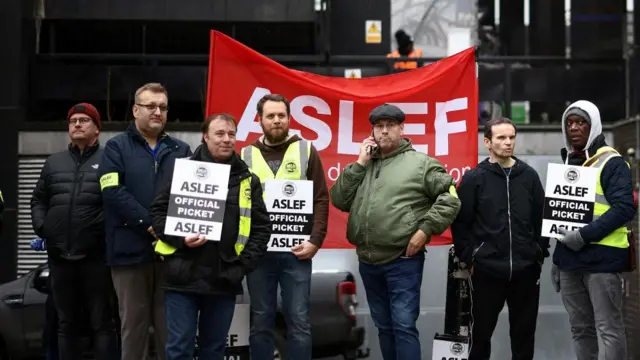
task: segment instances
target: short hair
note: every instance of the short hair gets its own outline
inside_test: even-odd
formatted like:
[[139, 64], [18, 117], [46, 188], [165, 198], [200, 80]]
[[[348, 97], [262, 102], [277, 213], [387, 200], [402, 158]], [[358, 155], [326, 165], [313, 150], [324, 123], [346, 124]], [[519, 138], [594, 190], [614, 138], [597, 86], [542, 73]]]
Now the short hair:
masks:
[[235, 118], [235, 117], [228, 113], [215, 113], [217, 114], [213, 114], [206, 118], [202, 124], [201, 129], [203, 138], [202, 139], [203, 144], [204, 142], [204, 135], [209, 132], [208, 131], [210, 126], [210, 123], [214, 121], [215, 120], [223, 120], [232, 123], [236, 129], [237, 131], [237, 122]]
[[290, 115], [290, 102], [283, 95], [277, 94], [267, 94], [260, 99], [257, 104], [257, 111], [259, 116], [262, 117], [263, 113], [264, 104], [268, 101], [277, 102], [281, 102], [285, 104], [286, 110], [287, 115]]
[[484, 137], [490, 140], [492, 139], [492, 127], [497, 125], [506, 124], [512, 125], [517, 135], [517, 129], [515, 125], [509, 118], [503, 117], [498, 117], [490, 120], [485, 123], [484, 128]]
[[139, 102], [139, 96], [145, 91], [149, 91], [153, 93], [163, 93], [167, 98], [168, 100], [168, 94], [166, 89], [162, 84], [158, 83], [147, 83], [142, 86], [136, 90], [134, 98], [136, 104], [137, 103]]

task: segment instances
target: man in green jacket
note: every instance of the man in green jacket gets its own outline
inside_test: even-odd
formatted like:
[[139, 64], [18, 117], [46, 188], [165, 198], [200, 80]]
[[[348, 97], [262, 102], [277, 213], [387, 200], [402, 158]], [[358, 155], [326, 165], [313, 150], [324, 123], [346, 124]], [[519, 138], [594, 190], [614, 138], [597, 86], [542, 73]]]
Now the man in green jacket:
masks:
[[385, 104], [374, 109], [368, 118], [373, 126], [372, 136], [362, 142], [358, 161], [345, 167], [331, 190], [331, 201], [336, 208], [349, 213], [347, 232], [347, 240], [356, 246], [359, 260], [359, 268], [373, 320], [379, 332], [379, 342], [384, 360], [421, 360], [421, 347], [416, 323], [420, 309], [420, 292], [425, 256], [425, 244], [429, 242], [431, 236], [443, 233], [456, 217], [460, 206], [455, 189], [455, 182], [438, 161], [414, 150], [410, 140], [402, 137], [403, 133], [405, 114], [396, 106]]

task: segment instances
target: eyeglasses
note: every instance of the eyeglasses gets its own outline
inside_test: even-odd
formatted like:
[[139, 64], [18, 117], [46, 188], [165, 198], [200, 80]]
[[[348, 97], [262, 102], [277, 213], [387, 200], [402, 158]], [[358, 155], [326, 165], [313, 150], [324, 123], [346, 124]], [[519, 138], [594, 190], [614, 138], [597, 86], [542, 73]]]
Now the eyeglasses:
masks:
[[137, 104], [135, 105], [143, 107], [145, 108], [151, 112], [153, 112], [157, 109], [159, 108], [161, 112], [167, 112], [169, 108], [168, 105], [147, 104], [146, 104]]
[[89, 123], [93, 120], [90, 118], [86, 117], [82, 117], [80, 118], [70, 119], [68, 120], [68, 124], [71, 126], [75, 125], [78, 123], [80, 123], [82, 125], [84, 125]]

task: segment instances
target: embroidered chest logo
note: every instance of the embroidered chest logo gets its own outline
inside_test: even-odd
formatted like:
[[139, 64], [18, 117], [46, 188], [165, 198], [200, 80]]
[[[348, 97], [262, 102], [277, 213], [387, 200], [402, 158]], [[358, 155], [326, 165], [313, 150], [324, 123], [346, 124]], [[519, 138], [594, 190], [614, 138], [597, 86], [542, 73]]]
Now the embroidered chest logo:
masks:
[[289, 163], [285, 164], [285, 169], [288, 173], [292, 173], [296, 171], [297, 169], [297, 168], [296, 164], [292, 162], [287, 162]]

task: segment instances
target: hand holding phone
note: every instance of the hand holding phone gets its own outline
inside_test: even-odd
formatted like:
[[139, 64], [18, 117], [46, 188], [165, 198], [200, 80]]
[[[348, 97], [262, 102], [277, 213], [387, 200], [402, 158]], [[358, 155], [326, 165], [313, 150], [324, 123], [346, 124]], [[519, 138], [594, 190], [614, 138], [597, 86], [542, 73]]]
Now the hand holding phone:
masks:
[[367, 154], [371, 156], [373, 152], [374, 152], [377, 147], [377, 145], [373, 144], [375, 145], [368, 145], [367, 148]]
[[371, 158], [371, 156], [377, 146], [377, 145], [374, 140], [373, 137], [368, 137], [362, 142], [359, 157], [357, 161], [360, 165], [365, 166]]

